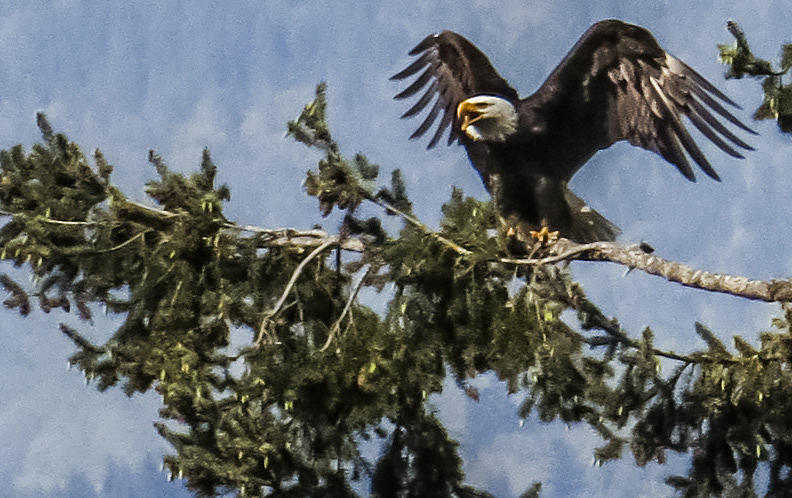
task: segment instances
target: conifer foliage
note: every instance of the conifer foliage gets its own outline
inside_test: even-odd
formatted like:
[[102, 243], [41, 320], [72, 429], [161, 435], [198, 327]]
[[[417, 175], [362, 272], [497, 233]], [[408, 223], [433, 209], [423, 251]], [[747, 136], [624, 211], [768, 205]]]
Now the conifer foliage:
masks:
[[754, 119], [760, 120], [769, 119], [774, 119], [783, 132], [792, 133], [792, 83], [784, 83], [784, 77], [792, 66], [792, 44], [788, 43], [782, 45], [780, 61], [775, 69], [773, 62], [757, 57], [752, 53], [744, 33], [737, 23], [731, 21], [727, 24], [729, 30], [735, 38], [735, 43], [731, 45], [719, 45], [721, 61], [729, 66], [726, 78], [742, 78], [747, 75], [756, 78], [761, 78], [764, 96], [763, 103], [754, 113]]
[[[479, 394], [466, 383], [481, 372], [492, 372], [526, 398], [514, 417], [589, 424], [603, 439], [593, 458], [600, 464], [631, 455], [637, 463], [664, 462], [668, 450], [692, 455], [689, 475], [668, 477], [668, 484], [687, 497], [728, 492], [752, 496], [757, 467], [766, 465], [772, 494], [792, 488], [792, 373], [792, 308], [786, 306], [757, 346], [735, 336], [732, 350], [702, 324], [694, 324], [703, 348], [682, 354], [655, 348], [651, 329], [631, 334], [591, 303], [563, 266], [506, 264], [499, 259], [509, 254], [492, 206], [455, 191], [443, 208], [444, 219], [437, 233], [415, 219], [398, 170], [387, 187], [380, 186], [378, 168], [361, 155], [346, 159], [328, 129], [324, 85], [318, 86], [316, 98], [288, 128], [291, 137], [324, 153], [316, 168], [308, 172], [304, 188], [317, 199], [322, 216], [340, 209], [344, 219], [337, 236], [318, 230], [275, 230], [237, 225], [222, 216], [230, 188], [214, 185], [217, 168], [206, 150], [198, 172], [189, 176], [172, 172], [153, 151], [149, 158], [159, 177], [145, 186], [154, 208], [128, 199], [111, 181], [112, 168], [97, 150], [91, 165], [77, 145], [53, 131], [43, 115], [38, 118], [43, 140], [27, 153], [20, 145], [0, 152], [0, 209], [5, 221], [0, 231], [0, 257], [34, 275], [32, 287], [0, 274], [8, 308], [27, 316], [36, 302], [42, 311], [74, 312], [87, 323], [102, 308], [116, 317], [117, 329], [104, 344], [93, 344], [71, 327], [60, 325], [77, 350], [68, 360], [102, 391], [118, 384], [128, 395], [155, 389], [163, 400], [156, 428], [174, 449], [163, 461], [169, 473], [203, 497], [229, 492], [244, 496], [355, 496], [354, 482], [363, 480], [377, 497], [490, 496], [465, 484], [458, 447], [425, 403], [449, 375], [475, 400]], [[397, 235], [383, 229], [382, 217], [359, 218], [364, 202], [404, 221]], [[361, 288], [388, 304], [380, 314], [360, 301]], [[381, 448], [375, 460], [364, 458], [360, 447], [373, 439]], [[537, 482], [524, 496], [537, 496], [542, 486]], [[247, 338], [232, 346], [232, 335]]]

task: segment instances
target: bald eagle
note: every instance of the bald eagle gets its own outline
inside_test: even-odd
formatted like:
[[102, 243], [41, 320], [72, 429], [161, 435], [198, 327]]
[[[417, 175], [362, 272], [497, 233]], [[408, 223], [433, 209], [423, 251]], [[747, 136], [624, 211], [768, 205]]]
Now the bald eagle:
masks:
[[720, 179], [681, 121], [684, 115], [700, 132], [730, 156], [743, 158], [736, 148], [754, 150], [725, 126], [722, 119], [749, 133], [756, 134], [721, 105], [739, 106], [686, 64], [663, 50], [648, 30], [617, 20], [604, 20], [590, 27], [537, 91], [524, 99], [500, 76], [483, 53], [461, 35], [448, 31], [429, 35], [408, 53], [419, 58], [390, 79], [401, 80], [419, 74], [415, 80], [394, 98], [405, 99], [428, 87], [402, 118], [413, 117], [435, 100], [428, 114], [410, 138], [424, 136], [439, 116], [440, 122], [427, 147], [434, 147], [449, 127], [448, 144], [462, 143], [509, 229], [523, 235], [532, 230], [557, 230], [565, 237], [581, 243], [615, 239], [620, 232], [614, 224], [588, 206], [568, 189], [569, 180], [596, 152], [622, 140], [656, 153], [672, 164], [690, 181], [696, 181], [688, 156], [712, 179]]

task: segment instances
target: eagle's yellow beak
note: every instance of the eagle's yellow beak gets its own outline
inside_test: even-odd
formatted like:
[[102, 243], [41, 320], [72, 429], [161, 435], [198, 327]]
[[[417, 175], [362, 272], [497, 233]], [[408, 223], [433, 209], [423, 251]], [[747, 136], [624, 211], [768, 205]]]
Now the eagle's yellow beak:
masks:
[[469, 126], [485, 117], [485, 109], [491, 105], [485, 102], [470, 102], [468, 99], [460, 103], [457, 108], [457, 119], [462, 121], [460, 127], [464, 133]]

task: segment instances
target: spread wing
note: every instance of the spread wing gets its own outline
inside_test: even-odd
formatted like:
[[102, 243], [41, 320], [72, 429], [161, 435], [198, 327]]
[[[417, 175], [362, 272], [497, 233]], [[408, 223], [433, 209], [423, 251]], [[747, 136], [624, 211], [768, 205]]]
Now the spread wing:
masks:
[[420, 99], [400, 117], [405, 118], [410, 117], [425, 109], [434, 98], [434, 103], [429, 113], [410, 138], [414, 139], [423, 136], [440, 115], [440, 122], [429, 143], [427, 149], [435, 146], [447, 128], [452, 125], [448, 140], [449, 145], [461, 135], [456, 120], [456, 109], [460, 102], [475, 95], [486, 94], [504, 97], [515, 103], [518, 99], [517, 92], [500, 76], [483, 53], [464, 37], [449, 31], [428, 36], [408, 53], [419, 58], [390, 79], [395, 80], [405, 79], [421, 72], [417, 79], [394, 98], [401, 99], [411, 97], [427, 87]]
[[[594, 24], [581, 38], [538, 91], [525, 102], [540, 106], [544, 111], [562, 113], [556, 121], [570, 123], [581, 116], [593, 120], [589, 125], [597, 128], [596, 121], [601, 121], [601, 135], [590, 145], [594, 150], [606, 147], [619, 140], [626, 140], [633, 145], [656, 152], [679, 169], [682, 174], [692, 182], [695, 178], [687, 154], [711, 177], [718, 180], [718, 176], [681, 121], [684, 115], [705, 136], [732, 157], [743, 158], [735, 147], [754, 150], [725, 126], [723, 120], [751, 134], [757, 134], [741, 122], [725, 108], [724, 104], [739, 108], [735, 103], [704, 78], [684, 63], [665, 52], [647, 30], [614, 19]], [[582, 164], [570, 162], [568, 171], [557, 171], [563, 178], [569, 179]]]

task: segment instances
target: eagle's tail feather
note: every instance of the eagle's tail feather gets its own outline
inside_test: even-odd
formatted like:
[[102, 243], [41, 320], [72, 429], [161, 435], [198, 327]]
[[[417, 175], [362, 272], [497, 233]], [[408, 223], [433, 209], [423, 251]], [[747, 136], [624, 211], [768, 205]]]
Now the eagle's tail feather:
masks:
[[560, 234], [565, 237], [580, 243], [586, 243], [600, 241], [612, 241], [616, 239], [621, 232], [619, 228], [601, 214], [587, 206], [583, 200], [567, 189], [565, 193], [566, 200], [570, 208], [571, 216], [571, 225], [567, 234]]

